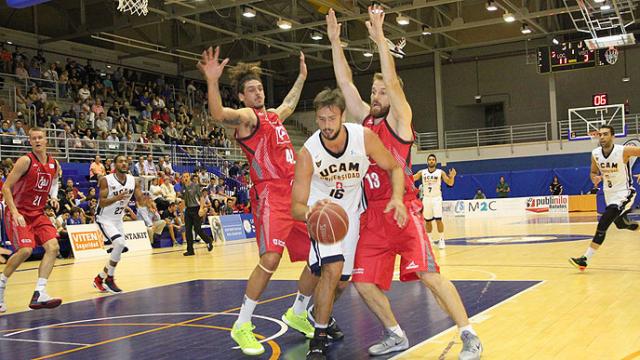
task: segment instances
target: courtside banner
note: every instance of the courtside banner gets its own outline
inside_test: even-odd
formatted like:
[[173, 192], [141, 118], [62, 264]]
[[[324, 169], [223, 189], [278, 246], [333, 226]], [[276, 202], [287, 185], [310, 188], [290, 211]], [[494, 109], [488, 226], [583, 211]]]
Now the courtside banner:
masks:
[[80, 225], [67, 225], [67, 229], [74, 257], [74, 258], [79, 259], [103, 256], [107, 254], [104, 248], [104, 241], [103, 236], [96, 224], [84, 224]]
[[565, 195], [559, 195], [557, 196], [549, 196], [533, 197], [527, 198], [526, 208], [525, 208], [527, 212], [540, 213], [544, 213], [548, 212], [555, 213], [568, 213], [569, 209], [569, 197]]
[[255, 238], [256, 236], [256, 232], [253, 215], [251, 214], [240, 214], [242, 221], [243, 225], [243, 229], [245, 233], [245, 237], [248, 239]]
[[225, 239], [226, 241], [241, 240], [246, 239], [246, 237], [241, 216], [239, 214], [230, 215], [220, 216], [220, 220]]
[[[67, 229], [73, 253], [75, 259], [80, 259], [96, 257], [103, 257], [107, 255], [104, 249], [104, 241], [103, 236], [97, 225], [95, 224], [68, 225]], [[122, 254], [125, 258], [128, 254], [140, 250], [151, 250], [151, 245], [149, 241], [146, 227], [142, 221], [135, 221], [131, 222], [124, 222], [126, 245], [130, 251]]]
[[[152, 248], [148, 235], [147, 228], [144, 221], [125, 221], [124, 224], [125, 235], [126, 241], [126, 245], [129, 249], [129, 252], [133, 251], [146, 250], [151, 250]], [[122, 255], [126, 256], [127, 252]]]
[[209, 216], [208, 218], [212, 237], [217, 241], [217, 240], [226, 241], [220, 220], [221, 216]]

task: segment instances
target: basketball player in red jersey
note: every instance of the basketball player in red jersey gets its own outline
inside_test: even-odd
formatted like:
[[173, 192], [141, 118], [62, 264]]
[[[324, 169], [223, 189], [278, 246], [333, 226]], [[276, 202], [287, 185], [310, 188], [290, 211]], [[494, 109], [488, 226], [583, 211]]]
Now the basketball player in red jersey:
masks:
[[405, 333], [401, 329], [391, 309], [389, 301], [382, 290], [389, 290], [394, 271], [395, 255], [401, 255], [400, 272], [400, 281], [419, 280], [431, 290], [440, 306], [458, 325], [463, 344], [459, 359], [479, 359], [482, 351], [481, 343], [471, 326], [464, 306], [454, 285], [441, 275], [422, 223], [421, 205], [413, 182], [410, 155], [414, 135], [412, 127], [412, 111], [403, 91], [402, 83], [395, 70], [394, 60], [389, 50], [383, 30], [384, 12], [381, 6], [371, 6], [369, 10], [369, 20], [366, 24], [371, 38], [378, 46], [382, 73], [374, 75], [369, 105], [362, 100], [352, 80], [352, 75], [340, 43], [340, 26], [332, 9], [327, 16], [328, 33], [332, 48], [333, 64], [337, 82], [345, 97], [349, 116], [363, 121], [363, 125], [373, 130], [404, 169], [405, 177], [405, 204], [409, 212], [408, 224], [401, 228], [395, 223], [389, 213], [384, 213], [384, 209], [391, 196], [391, 186], [387, 173], [374, 164], [370, 166], [364, 181], [365, 193], [368, 207], [361, 219], [361, 231], [354, 264], [353, 280], [357, 289], [367, 304], [386, 328], [386, 336], [382, 341], [368, 348], [371, 355], [380, 355], [409, 348], [409, 343]]
[[62, 303], [62, 299], [50, 298], [45, 289], [48, 278], [53, 268], [59, 249], [56, 229], [45, 214], [44, 209], [50, 197], [54, 207], [58, 207], [56, 197], [58, 190], [58, 175], [59, 165], [57, 161], [47, 154], [47, 141], [44, 130], [37, 128], [32, 128], [29, 132], [29, 140], [32, 147], [32, 152], [19, 158], [7, 178], [2, 190], [6, 206], [5, 211], [5, 223], [7, 235], [17, 250], [9, 259], [0, 277], [0, 312], [5, 312], [4, 293], [8, 279], [23, 262], [28, 259], [35, 247], [39, 245], [44, 247], [45, 253], [40, 264], [37, 284], [29, 306], [32, 309], [55, 308]]
[[[252, 331], [251, 317], [257, 302], [279, 264], [285, 245], [291, 261], [308, 261], [310, 241], [304, 222], [294, 221], [291, 215], [291, 193], [295, 162], [294, 149], [283, 123], [294, 111], [307, 75], [304, 55], [300, 53], [300, 73], [292, 88], [280, 106], [275, 109], [266, 109], [264, 102], [265, 96], [260, 76], [261, 71], [258, 64], [239, 63], [229, 71], [235, 92], [246, 107], [237, 109], [223, 107], [219, 90], [219, 79], [229, 58], [219, 62], [219, 48], [204, 51], [198, 66], [207, 81], [209, 106], [213, 120], [236, 130], [235, 135], [250, 165], [250, 176], [254, 185], [250, 191], [260, 257], [259, 262], [249, 278], [246, 291], [238, 319], [232, 329], [231, 336], [239, 345], [245, 355], [258, 355], [264, 353], [264, 347], [256, 339]], [[298, 292], [293, 306], [283, 316], [283, 321], [309, 338], [313, 338], [314, 328], [307, 319], [307, 306], [318, 279], [305, 267], [298, 283]], [[334, 321], [334, 330], [338, 331]]]

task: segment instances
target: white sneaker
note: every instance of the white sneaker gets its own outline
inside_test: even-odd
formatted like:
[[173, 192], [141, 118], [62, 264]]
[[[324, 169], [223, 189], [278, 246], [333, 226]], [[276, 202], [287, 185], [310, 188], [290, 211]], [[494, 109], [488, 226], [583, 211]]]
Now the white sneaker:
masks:
[[7, 311], [7, 308], [5, 303], [4, 302], [0, 302], [0, 313], [3, 313]]
[[438, 246], [439, 250], [444, 250], [445, 248], [445, 241], [444, 239], [440, 239], [438, 242]]
[[385, 330], [385, 336], [380, 342], [373, 345], [369, 347], [368, 351], [371, 356], [377, 356], [386, 354], [391, 352], [395, 352], [405, 350], [409, 348], [409, 341], [404, 331], [402, 338], [389, 330]]

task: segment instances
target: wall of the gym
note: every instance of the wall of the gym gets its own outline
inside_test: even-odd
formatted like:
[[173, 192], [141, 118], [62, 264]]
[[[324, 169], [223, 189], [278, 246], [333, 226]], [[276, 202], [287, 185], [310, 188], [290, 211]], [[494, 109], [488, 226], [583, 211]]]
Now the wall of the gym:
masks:
[[[610, 103], [622, 103], [629, 98], [632, 112], [640, 112], [640, 47], [626, 48], [628, 73], [632, 80], [624, 84], [621, 80], [624, 74], [624, 51], [620, 51], [620, 57], [615, 65], [551, 74], [537, 74], [536, 64], [524, 55], [510, 56], [493, 59], [479, 60], [479, 88], [483, 103], [504, 103], [505, 123], [509, 125], [550, 121], [549, 98], [549, 76], [555, 76], [556, 80], [558, 120], [566, 119], [568, 108], [591, 106], [591, 96], [597, 92], [608, 92]], [[445, 130], [471, 129], [485, 126], [483, 106], [475, 103], [476, 85], [475, 61], [456, 62], [454, 55], [453, 61], [442, 65]], [[413, 109], [415, 129], [419, 132], [436, 131], [434, 77], [432, 64], [432, 55], [425, 55], [425, 67], [417, 65], [399, 72], [405, 83], [406, 92]], [[312, 99], [318, 91], [327, 86], [335, 86], [331, 67], [323, 70], [322, 80], [308, 81], [303, 92], [302, 99]], [[372, 72], [376, 69], [374, 65], [370, 71], [354, 77], [354, 81], [361, 94], [367, 101], [369, 96]], [[397, 65], [401, 67], [404, 60], [397, 60]]]

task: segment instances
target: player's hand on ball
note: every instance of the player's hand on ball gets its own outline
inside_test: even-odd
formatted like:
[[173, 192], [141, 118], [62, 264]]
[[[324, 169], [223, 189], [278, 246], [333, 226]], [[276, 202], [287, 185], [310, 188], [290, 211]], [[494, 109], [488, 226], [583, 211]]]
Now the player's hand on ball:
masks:
[[305, 219], [308, 219], [310, 214], [315, 210], [324, 206], [327, 204], [331, 203], [331, 200], [327, 199], [322, 199], [324, 200], [320, 200], [315, 203], [310, 207], [305, 215]]
[[393, 210], [393, 217], [399, 227], [402, 228], [405, 226], [408, 217], [407, 213], [407, 209], [402, 200], [391, 199], [387, 205], [384, 212], [387, 213]]
[[220, 49], [218, 45], [215, 50], [215, 53], [211, 46], [207, 50], [203, 51], [201, 60], [198, 62], [197, 67], [207, 80], [217, 81], [221, 76], [223, 72], [225, 65], [229, 62], [229, 58], [224, 59], [222, 62], [219, 62], [219, 55]]

